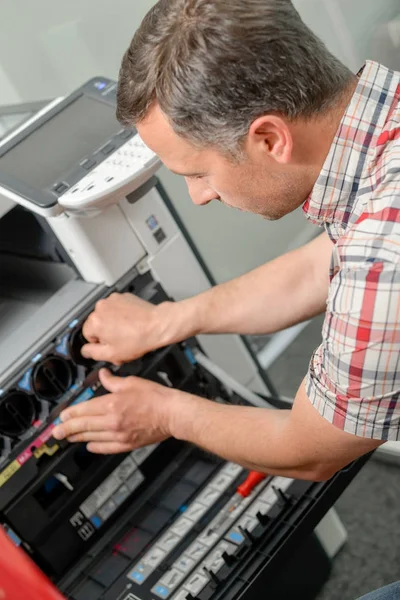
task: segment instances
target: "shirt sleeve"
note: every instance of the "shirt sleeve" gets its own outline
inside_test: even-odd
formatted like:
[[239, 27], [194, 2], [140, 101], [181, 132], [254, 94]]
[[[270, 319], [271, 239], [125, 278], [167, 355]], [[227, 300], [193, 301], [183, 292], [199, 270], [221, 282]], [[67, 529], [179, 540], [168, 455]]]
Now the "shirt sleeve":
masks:
[[384, 440], [400, 440], [400, 266], [391, 262], [366, 261], [350, 267], [340, 269], [333, 278], [331, 283], [322, 335], [322, 345], [313, 353], [306, 380], [306, 388], [309, 399], [322, 416], [340, 429], [358, 436]]

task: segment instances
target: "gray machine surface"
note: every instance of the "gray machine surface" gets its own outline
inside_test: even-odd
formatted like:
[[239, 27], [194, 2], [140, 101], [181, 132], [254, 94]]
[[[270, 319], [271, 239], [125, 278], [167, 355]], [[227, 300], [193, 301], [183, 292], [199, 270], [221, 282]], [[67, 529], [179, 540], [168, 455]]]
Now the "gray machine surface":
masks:
[[0, 219], [0, 386], [2, 380], [6, 379], [10, 371], [24, 362], [26, 356], [35, 353], [36, 347], [61, 323], [67, 321], [72, 310], [79, 309], [96, 291], [100, 286], [82, 280], [76, 270], [70, 263], [62, 261], [62, 255], [58, 255], [53, 237], [43, 228], [35, 216], [18, 207], [15, 207]]

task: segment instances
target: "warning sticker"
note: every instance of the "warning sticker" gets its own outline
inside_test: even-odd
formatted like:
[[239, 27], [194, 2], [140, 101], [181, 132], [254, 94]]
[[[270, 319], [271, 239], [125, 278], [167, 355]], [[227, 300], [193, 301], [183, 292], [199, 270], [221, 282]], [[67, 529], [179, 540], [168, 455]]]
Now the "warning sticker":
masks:
[[2, 487], [21, 467], [21, 466], [17, 460], [15, 460], [11, 463], [10, 463], [6, 469], [0, 473], [0, 487]]

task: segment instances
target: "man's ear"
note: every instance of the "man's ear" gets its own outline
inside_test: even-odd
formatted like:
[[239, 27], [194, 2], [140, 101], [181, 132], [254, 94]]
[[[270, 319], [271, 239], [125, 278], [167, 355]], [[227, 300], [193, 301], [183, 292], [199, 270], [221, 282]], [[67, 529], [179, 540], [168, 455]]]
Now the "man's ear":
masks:
[[267, 156], [282, 165], [287, 164], [291, 161], [293, 149], [293, 138], [290, 130], [285, 120], [279, 116], [273, 115], [265, 115], [258, 118], [251, 124], [246, 143], [247, 151], [256, 158], [260, 158]]

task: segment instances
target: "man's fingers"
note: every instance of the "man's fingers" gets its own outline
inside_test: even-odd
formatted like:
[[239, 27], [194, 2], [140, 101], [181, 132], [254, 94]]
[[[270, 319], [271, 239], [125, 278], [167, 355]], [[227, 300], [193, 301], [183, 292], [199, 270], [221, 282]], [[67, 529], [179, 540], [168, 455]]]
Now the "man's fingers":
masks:
[[[113, 374], [107, 369], [101, 369], [99, 373], [99, 379], [103, 387], [110, 392], [115, 393], [121, 392], [127, 390], [127, 379], [125, 378], [119, 377]], [[132, 381], [132, 378], [129, 379]]]
[[115, 454], [127, 452], [132, 450], [132, 446], [126, 443], [114, 442], [92, 442], [87, 444], [87, 448], [90, 452], [98, 454]]
[[90, 417], [103, 416], [106, 414], [110, 398], [108, 394], [107, 394], [67, 408], [61, 412], [60, 417], [62, 422], [72, 419], [84, 417]]
[[79, 417], [68, 420], [59, 425], [53, 430], [52, 434], [55, 439], [63, 439], [79, 433], [85, 432], [106, 431], [109, 427], [109, 417], [105, 415], [101, 416]]
[[94, 343], [99, 340], [98, 339], [98, 333], [94, 325], [94, 318], [93, 320], [94, 313], [91, 313], [84, 323], [82, 329], [83, 336], [90, 342]]
[[86, 431], [72, 435], [68, 436], [68, 441], [72, 443], [81, 442], [114, 442], [119, 443], [117, 439], [122, 437], [121, 434], [116, 434], [115, 432], [107, 430], [102, 431]]
[[99, 343], [89, 343], [82, 346], [81, 351], [82, 356], [86, 358], [92, 359], [98, 361], [113, 362], [113, 358], [112, 356], [113, 352], [111, 347], [107, 345]]

